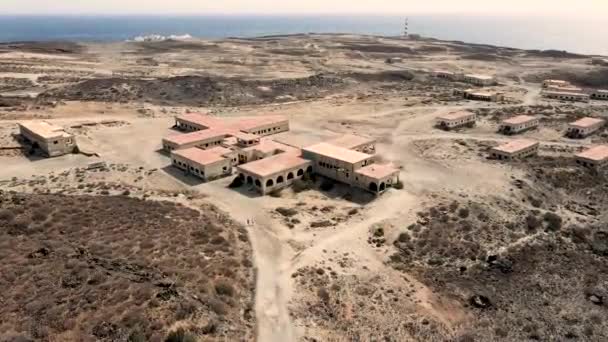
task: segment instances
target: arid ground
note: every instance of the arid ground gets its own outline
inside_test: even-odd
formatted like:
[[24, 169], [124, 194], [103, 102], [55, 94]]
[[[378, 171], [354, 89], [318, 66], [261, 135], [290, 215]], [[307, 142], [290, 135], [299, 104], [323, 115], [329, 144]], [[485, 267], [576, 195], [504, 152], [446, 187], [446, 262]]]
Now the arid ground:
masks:
[[[581, 141], [563, 137], [568, 122], [586, 115], [608, 118], [608, 102], [567, 103], [540, 98], [540, 82], [546, 78], [564, 78], [579, 86], [608, 88], [608, 68], [590, 65], [590, 57], [556, 51], [534, 51], [424, 39], [414, 40], [370, 36], [305, 34], [247, 39], [202, 40], [104, 44], [52, 43], [0, 44], [0, 285], [0, 341], [412, 341], [608, 341], [608, 195], [608, 172], [579, 169], [571, 156], [588, 145], [608, 142], [606, 130]], [[275, 137], [292, 145], [305, 146], [345, 132], [376, 137], [380, 156], [400, 167], [403, 190], [392, 189], [378, 198], [339, 184], [287, 190], [262, 198], [248, 188], [230, 189], [231, 177], [205, 183], [172, 168], [168, 157], [159, 152], [162, 137], [170, 133], [174, 115], [189, 112], [208, 112], [220, 118], [280, 114], [290, 118], [291, 131]], [[498, 162], [487, 158], [488, 149], [510, 138], [495, 133], [500, 119], [524, 112], [541, 116], [541, 128], [521, 134], [541, 142], [539, 156], [516, 162]], [[81, 153], [48, 159], [32, 154], [19, 143], [17, 122], [39, 118], [61, 125], [76, 136]], [[496, 75], [507, 100], [499, 103], [466, 101], [452, 95], [454, 89], [470, 86], [431, 77], [434, 69]], [[476, 127], [447, 133], [433, 128], [436, 115], [467, 109], [479, 114]], [[106, 162], [103, 168], [89, 169], [94, 162]], [[391, 57], [403, 58], [399, 63], [385, 63]]]

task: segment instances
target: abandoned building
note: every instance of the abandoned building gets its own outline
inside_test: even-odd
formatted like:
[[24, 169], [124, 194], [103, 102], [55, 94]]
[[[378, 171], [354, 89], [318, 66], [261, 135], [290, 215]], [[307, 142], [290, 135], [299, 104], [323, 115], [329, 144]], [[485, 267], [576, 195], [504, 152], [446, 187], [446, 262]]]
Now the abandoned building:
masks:
[[584, 102], [589, 102], [591, 96], [582, 92], [570, 92], [562, 90], [546, 90], [541, 93], [542, 96], [547, 98], [565, 101]]
[[438, 116], [436, 119], [436, 127], [446, 130], [449, 130], [466, 126], [469, 127], [473, 127], [476, 122], [476, 114], [471, 112], [465, 111], [460, 111]]
[[532, 129], [537, 128], [539, 124], [539, 119], [533, 116], [524, 115], [520, 115], [510, 118], [506, 119], [502, 121], [499, 128], [499, 132], [508, 135], [516, 134]]
[[234, 154], [230, 149], [217, 146], [213, 148], [204, 150], [197, 147], [192, 147], [171, 152], [172, 165], [176, 167], [188, 172], [190, 174], [200, 178], [206, 181], [218, 178], [232, 174], [232, 170], [233, 162], [237, 160]]
[[302, 157], [312, 161], [313, 172], [324, 176], [331, 179], [375, 193], [381, 193], [398, 182], [399, 170], [387, 165], [375, 165], [376, 156], [352, 150], [326, 143], [319, 143], [314, 145], [306, 147], [302, 149]]
[[39, 122], [25, 122], [19, 123], [20, 135], [34, 148], [38, 148], [43, 151], [43, 153], [49, 157], [54, 157], [72, 153], [77, 149], [76, 141], [74, 136], [66, 132], [63, 128], [44, 121]]
[[489, 86], [494, 85], [497, 83], [495, 77], [487, 75], [472, 74], [468, 74], [463, 76], [462, 80], [467, 83], [479, 86]]
[[202, 149], [220, 145], [230, 134], [224, 129], [206, 129], [204, 130], [196, 131], [184, 134], [178, 134], [163, 138], [162, 142], [163, 146], [163, 149], [169, 152], [175, 150], [184, 149], [192, 147], [198, 147]]
[[539, 143], [536, 141], [525, 139], [517, 139], [508, 142], [499, 146], [492, 148], [490, 152], [491, 157], [495, 159], [502, 160], [521, 159], [537, 154], [539, 147]]
[[590, 98], [594, 100], [608, 100], [608, 90], [599, 89], [595, 89], [590, 91]]
[[608, 162], [608, 145], [599, 145], [590, 148], [582, 152], [575, 155], [576, 163], [585, 167], [596, 168], [604, 167]]
[[376, 194], [381, 193], [398, 182], [399, 170], [387, 165], [375, 165], [376, 140], [371, 138], [348, 134], [302, 149], [276, 141], [265, 136], [287, 131], [290, 123], [283, 117], [244, 118], [233, 123], [226, 123], [212, 119], [200, 119], [193, 115], [189, 115], [186, 120], [176, 119], [176, 126], [181, 129], [183, 124], [186, 133], [163, 138], [163, 149], [170, 152], [173, 166], [204, 180], [210, 180], [232, 174], [235, 166], [241, 180], [263, 194], [275, 191], [290, 185], [297, 179], [301, 179], [305, 174], [314, 172], [328, 178], [367, 190]]
[[327, 143], [338, 146], [348, 149], [370, 154], [374, 154], [376, 150], [376, 140], [372, 138], [350, 134], [346, 134], [339, 137], [326, 141]]
[[453, 72], [440, 70], [437, 70], [433, 72], [433, 74], [435, 77], [449, 80], [456, 80], [459, 78], [458, 74], [457, 74]]
[[297, 153], [281, 153], [281, 154], [244, 164], [237, 167], [238, 175], [244, 183], [255, 187], [257, 191], [264, 195], [273, 191], [279, 190], [292, 184], [295, 180], [300, 179], [307, 173], [312, 173], [311, 161], [303, 158]]
[[473, 89], [462, 90], [460, 89], [454, 89], [454, 96], [461, 96], [465, 99], [480, 101], [497, 102], [503, 101], [505, 97], [503, 92], [498, 92], [484, 91], [480, 91]]
[[545, 88], [561, 88], [571, 86], [570, 82], [562, 80], [557, 80], [549, 79], [544, 81], [543, 82], [542, 87]]
[[222, 121], [210, 115], [207, 114], [191, 113], [175, 116], [175, 127], [181, 130], [186, 131], [197, 131], [209, 129], [215, 127], [215, 128], [222, 127], [223, 125]]
[[571, 138], [584, 138], [596, 132], [601, 129], [605, 125], [605, 121], [601, 119], [589, 117], [585, 117], [569, 124], [566, 135]]

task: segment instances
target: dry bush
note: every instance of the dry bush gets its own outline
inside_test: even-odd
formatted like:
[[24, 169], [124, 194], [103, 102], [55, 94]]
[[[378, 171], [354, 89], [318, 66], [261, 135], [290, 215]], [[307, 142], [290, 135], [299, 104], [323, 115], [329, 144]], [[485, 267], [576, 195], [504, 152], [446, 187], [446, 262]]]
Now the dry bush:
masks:
[[[245, 231], [213, 206], [205, 206], [200, 212], [168, 202], [144, 201], [123, 196], [108, 197], [8, 194], [0, 193], [0, 223], [9, 222], [8, 229], [0, 230], [0, 255], [3, 261], [0, 266], [0, 280], [5, 300], [0, 308], [3, 324], [24, 332], [31, 340], [56, 340], [64, 336], [74, 336], [83, 341], [103, 340], [138, 341], [163, 340], [175, 322], [222, 317], [204, 337], [208, 340], [235, 340], [252, 337], [252, 316], [242, 317], [242, 312], [251, 306], [253, 294], [253, 268], [240, 260], [251, 261], [251, 251]], [[229, 306], [219, 299], [194, 301], [190, 298], [205, 296], [207, 277], [222, 277], [231, 287], [219, 285], [219, 293], [230, 301]], [[34, 214], [19, 208], [36, 208]]]

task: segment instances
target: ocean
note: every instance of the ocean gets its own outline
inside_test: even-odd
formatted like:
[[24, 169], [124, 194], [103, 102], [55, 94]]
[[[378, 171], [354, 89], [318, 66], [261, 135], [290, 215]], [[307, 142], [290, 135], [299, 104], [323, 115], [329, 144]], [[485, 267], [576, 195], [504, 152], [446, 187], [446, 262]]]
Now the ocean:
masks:
[[[395, 36], [403, 31], [404, 16], [0, 16], [0, 42], [60, 40], [102, 42], [126, 40], [145, 35], [189, 35], [200, 38], [248, 37], [301, 33], [350, 33]], [[525, 16], [418, 15], [409, 17], [409, 32], [435, 38], [529, 49], [548, 49], [565, 50], [577, 53], [608, 55], [608, 26], [605, 18], [551, 17]]]

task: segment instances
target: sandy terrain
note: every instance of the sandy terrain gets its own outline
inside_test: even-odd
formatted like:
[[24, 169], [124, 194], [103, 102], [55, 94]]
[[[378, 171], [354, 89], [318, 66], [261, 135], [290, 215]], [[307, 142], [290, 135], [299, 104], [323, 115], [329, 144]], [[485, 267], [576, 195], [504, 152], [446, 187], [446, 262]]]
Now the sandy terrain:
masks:
[[[602, 341], [608, 338], [606, 323], [596, 318], [606, 314], [606, 304], [596, 302], [608, 300], [606, 273], [579, 277], [571, 270], [562, 274], [563, 279], [573, 279], [571, 288], [556, 280], [549, 291], [540, 280], [535, 288], [525, 287], [526, 282], [551, 275], [551, 265], [565, 262], [565, 253], [605, 269], [608, 244], [602, 235], [608, 201], [603, 194], [588, 196], [608, 184], [605, 175], [577, 171], [570, 154], [594, 143], [608, 141], [606, 131], [581, 141], [564, 138], [567, 122], [584, 115], [608, 117], [608, 103], [571, 104], [541, 99], [539, 82], [547, 75], [561, 75], [581, 85], [608, 86], [604, 68], [591, 66], [583, 56], [437, 41], [349, 35], [299, 35], [213, 41], [93, 44], [69, 46], [2, 46], [0, 77], [0, 189], [7, 191], [105, 196], [131, 189], [130, 196], [163, 199], [180, 192], [216, 207], [248, 229], [256, 272], [255, 318], [257, 341], [418, 341], [563, 340], [574, 334], [582, 340]], [[166, 155], [159, 153], [161, 138], [170, 133], [174, 114], [204, 110], [227, 120], [244, 115], [288, 115], [292, 130], [274, 138], [302, 147], [345, 132], [376, 137], [380, 156], [400, 166], [404, 190], [392, 189], [378, 199], [338, 184], [328, 191], [313, 189], [298, 193], [288, 189], [275, 196], [259, 197], [248, 188], [229, 189], [230, 177], [205, 184], [172, 168]], [[98, 156], [71, 155], [50, 159], [27, 155], [18, 143], [16, 122], [42, 118], [63, 126], [76, 135], [81, 150]], [[488, 149], [510, 138], [495, 133], [499, 119], [527, 111], [541, 116], [542, 128], [522, 134], [541, 141], [540, 156], [533, 160], [509, 164], [486, 159]], [[466, 101], [452, 96], [453, 88], [469, 88], [465, 84], [436, 80], [428, 72], [437, 69], [496, 75], [508, 99], [500, 103]], [[463, 109], [477, 112], [480, 118], [475, 128], [446, 132], [433, 128], [435, 116]], [[86, 177], [81, 183], [62, 174], [102, 160], [113, 167]], [[554, 246], [560, 257], [534, 252], [534, 264], [523, 257], [534, 246]], [[535, 309], [524, 300], [545, 296], [550, 309]], [[495, 264], [510, 259], [513, 272], [508, 273]], [[579, 320], [564, 327], [558, 323], [567, 314]], [[112, 184], [104, 194], [86, 184]], [[579, 226], [586, 229], [584, 242], [575, 242]], [[555, 313], [558, 305], [570, 305], [570, 313]], [[386, 64], [388, 57], [403, 57], [403, 63]], [[550, 215], [558, 215], [562, 234], [553, 233], [557, 219]], [[517, 298], [509, 302], [501, 288]], [[537, 221], [534, 231], [524, 228]], [[499, 281], [509, 285], [493, 286]]]

